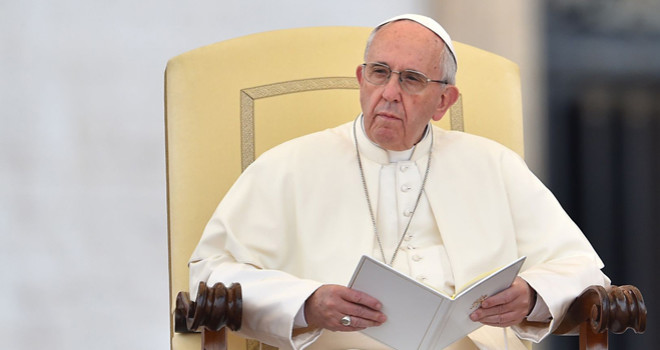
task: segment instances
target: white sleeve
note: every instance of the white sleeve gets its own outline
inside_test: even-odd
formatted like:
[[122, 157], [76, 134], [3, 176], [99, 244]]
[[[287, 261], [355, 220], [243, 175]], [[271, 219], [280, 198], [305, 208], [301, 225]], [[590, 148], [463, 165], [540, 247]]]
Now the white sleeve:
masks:
[[305, 317], [304, 308], [304, 303], [300, 308], [294, 319], [294, 327], [299, 328], [304, 328], [308, 326], [308, 324]]
[[601, 271], [603, 264], [586, 237], [563, 209], [555, 197], [529, 170], [520, 158], [509, 153], [502, 157], [504, 175], [511, 212], [515, 227], [519, 254], [527, 256], [526, 268], [520, 275], [536, 292], [550, 312], [550, 322], [542, 325], [528, 323], [524, 321], [519, 325], [512, 327], [521, 338], [534, 341], [539, 341], [559, 325], [572, 301], [586, 288], [591, 285], [609, 285], [609, 280]]
[[284, 269], [276, 269], [272, 266], [281, 266], [283, 261], [291, 264], [288, 259], [296, 254], [295, 237], [288, 236], [293, 231], [291, 215], [282, 204], [286, 200], [285, 196], [290, 192], [285, 184], [276, 182], [273, 172], [258, 166], [251, 166], [242, 174], [223, 199], [207, 224], [189, 263], [191, 296], [195, 296], [199, 282], [204, 281], [209, 285], [219, 282], [229, 285], [233, 283], [241, 283], [243, 306], [242, 328], [238, 333], [283, 349], [300, 349], [317, 338], [321, 331], [293, 335], [295, 317], [307, 298], [320, 286], [321, 282], [300, 278]]
[[221, 282], [228, 286], [235, 282], [240, 282], [242, 291], [243, 309], [242, 326], [238, 333], [250, 338], [254, 338], [282, 349], [299, 349], [312, 342], [320, 335], [320, 330], [302, 334], [293, 337], [294, 321], [296, 316], [306, 300], [321, 284], [315, 281], [300, 279], [280, 271], [272, 270], [262, 270], [251, 266], [230, 261], [227, 256], [219, 256], [190, 263], [190, 292], [192, 296], [196, 295], [199, 281], [205, 281], [209, 285]]

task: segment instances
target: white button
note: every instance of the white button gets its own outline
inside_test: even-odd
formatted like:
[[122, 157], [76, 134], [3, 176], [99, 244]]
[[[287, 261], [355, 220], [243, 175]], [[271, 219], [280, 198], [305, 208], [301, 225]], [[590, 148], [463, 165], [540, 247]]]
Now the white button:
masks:
[[410, 250], [414, 250], [415, 248], [415, 247], [411, 245], [407, 245], [407, 249]]
[[406, 210], [404, 210], [403, 215], [406, 217], [410, 217], [412, 214], [413, 213], [412, 210], [408, 209]]
[[401, 191], [406, 192], [410, 191], [412, 188], [411, 186], [406, 184], [407, 185], [402, 185], [401, 187]]
[[400, 171], [402, 172], [406, 172], [408, 170], [409, 166], [407, 165], [401, 165], [400, 167]]
[[404, 240], [408, 241], [412, 240], [412, 236], [413, 238], [412, 234], [409, 234], [405, 236]]
[[416, 254], [412, 257], [412, 258], [413, 261], [417, 262], [423, 259], [422, 258], [422, 257]]
[[416, 279], [421, 282], [423, 282], [427, 280], [427, 277], [423, 275], [421, 275], [416, 278]]

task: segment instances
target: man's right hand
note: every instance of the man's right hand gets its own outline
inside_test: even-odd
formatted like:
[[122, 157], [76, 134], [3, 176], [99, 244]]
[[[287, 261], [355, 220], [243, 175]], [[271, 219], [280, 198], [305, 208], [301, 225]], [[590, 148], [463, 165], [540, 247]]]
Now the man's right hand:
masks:
[[[379, 301], [365, 293], [360, 292], [340, 285], [323, 285], [314, 292], [305, 302], [305, 317], [307, 322], [310, 327], [323, 328], [333, 331], [355, 331], [364, 329], [368, 327], [378, 326], [386, 321], [386, 317], [381, 311], [382, 305]], [[349, 316], [351, 320], [350, 326], [346, 326], [341, 323], [341, 319], [345, 316]]]

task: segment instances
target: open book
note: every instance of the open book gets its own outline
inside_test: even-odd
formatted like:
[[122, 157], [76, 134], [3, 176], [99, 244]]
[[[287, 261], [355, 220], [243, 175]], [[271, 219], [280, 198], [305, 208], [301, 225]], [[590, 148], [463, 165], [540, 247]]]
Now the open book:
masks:
[[360, 261], [349, 284], [350, 288], [364, 292], [379, 300], [383, 306], [382, 311], [389, 318], [382, 326], [366, 328], [363, 333], [391, 347], [404, 350], [415, 349], [441, 349], [460, 339], [480, 327], [481, 323], [471, 321], [469, 315], [478, 308], [483, 300], [509, 287], [517, 275], [525, 259], [522, 257], [471, 284], [454, 296], [448, 296], [426, 285], [420, 283], [382, 263], [364, 255]]

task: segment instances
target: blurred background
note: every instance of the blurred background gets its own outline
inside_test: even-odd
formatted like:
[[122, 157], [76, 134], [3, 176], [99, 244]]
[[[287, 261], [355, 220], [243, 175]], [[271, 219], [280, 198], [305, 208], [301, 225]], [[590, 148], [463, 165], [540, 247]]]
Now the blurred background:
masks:
[[[118, 1], [110, 2], [11, 0], [0, 3], [0, 304], [0, 338], [5, 349], [169, 349], [169, 319], [163, 101], [163, 73], [168, 59], [185, 51], [230, 38], [263, 31], [295, 27], [330, 25], [373, 26], [390, 16], [411, 12], [435, 17], [455, 39], [496, 53], [520, 64], [523, 86], [526, 158], [531, 169], [552, 189], [571, 216], [578, 222], [607, 265], [605, 271], [616, 284], [635, 284], [643, 291], [650, 314], [646, 335], [612, 336], [610, 349], [654, 349], [660, 340], [657, 323], [659, 286], [657, 282], [660, 204], [660, 4], [654, 0], [514, 0], [490, 1], [379, 0], [316, 2], [291, 0], [215, 1]], [[577, 339], [553, 336], [534, 349], [564, 349]]]

